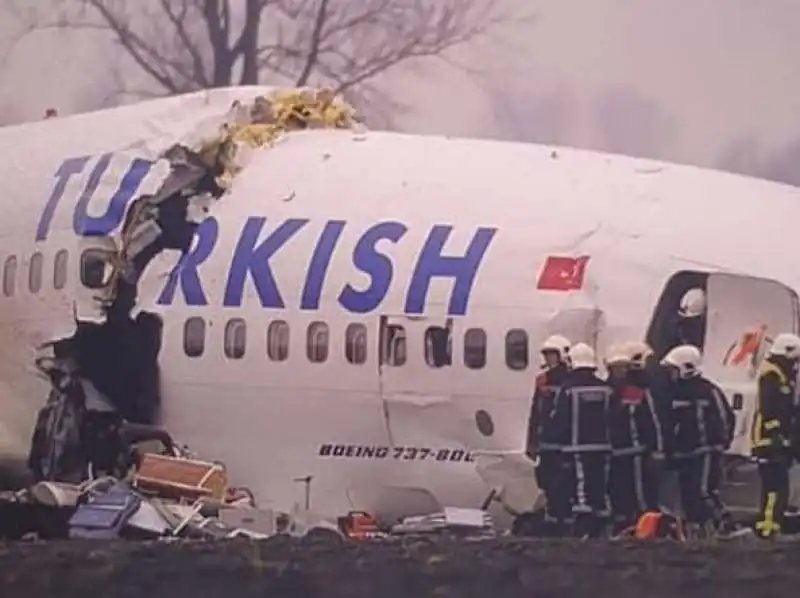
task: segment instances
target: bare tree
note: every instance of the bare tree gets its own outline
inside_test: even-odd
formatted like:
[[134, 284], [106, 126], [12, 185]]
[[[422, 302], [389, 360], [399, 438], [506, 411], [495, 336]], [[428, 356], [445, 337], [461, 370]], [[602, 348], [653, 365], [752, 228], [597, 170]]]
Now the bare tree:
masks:
[[145, 90], [121, 90], [139, 95], [176, 94], [205, 88], [266, 83], [302, 85], [323, 84], [332, 86], [340, 93], [375, 97], [379, 92], [371, 80], [397, 65], [412, 58], [441, 56], [449, 49], [485, 34], [495, 25], [508, 19], [497, 13], [493, 0], [63, 0], [54, 18], [52, 4], [41, 11], [40, 27], [101, 30], [109, 33], [122, 50], [155, 85]]

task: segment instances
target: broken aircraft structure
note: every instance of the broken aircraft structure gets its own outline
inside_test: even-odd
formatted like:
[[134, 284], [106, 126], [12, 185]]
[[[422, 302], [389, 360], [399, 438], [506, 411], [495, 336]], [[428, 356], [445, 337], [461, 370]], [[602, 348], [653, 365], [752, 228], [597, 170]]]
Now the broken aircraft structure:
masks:
[[75, 333], [43, 344], [35, 366], [52, 387], [48, 400], [37, 419], [28, 465], [37, 479], [80, 483], [85, 477], [87, 457], [79, 436], [85, 410], [113, 411], [120, 417], [132, 423], [153, 424], [158, 420], [160, 403], [158, 358], [161, 346], [162, 320], [157, 314], [137, 309], [138, 285], [146, 268], [161, 253], [170, 249], [185, 254], [191, 246], [196, 228], [230, 188], [236, 174], [243, 168], [243, 149], [269, 146], [285, 132], [310, 128], [357, 128], [353, 109], [339, 100], [330, 90], [303, 90], [277, 91], [269, 96], [258, 96], [249, 107], [236, 100], [216, 133], [193, 147], [178, 142], [159, 154], [158, 160], [164, 164], [164, 178], [156, 192], [137, 196], [127, 208], [119, 236], [97, 236], [90, 230], [82, 230], [82, 244], [92, 250], [83, 252], [81, 269], [84, 285], [94, 293], [90, 312], [83, 312], [84, 305], [75, 306]]

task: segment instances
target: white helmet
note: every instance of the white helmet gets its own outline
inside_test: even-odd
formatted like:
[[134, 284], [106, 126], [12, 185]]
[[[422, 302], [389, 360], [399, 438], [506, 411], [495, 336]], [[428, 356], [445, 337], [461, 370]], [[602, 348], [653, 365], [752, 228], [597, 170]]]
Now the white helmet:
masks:
[[640, 369], [644, 369], [648, 358], [653, 354], [653, 350], [646, 342], [638, 341], [631, 341], [624, 344], [625, 349], [627, 353], [631, 367]]
[[569, 359], [572, 369], [586, 368], [587, 369], [596, 369], [597, 367], [596, 356], [594, 351], [591, 347], [584, 343], [577, 343], [569, 349]]
[[704, 314], [706, 310], [706, 295], [702, 288], [692, 288], [685, 293], [681, 299], [678, 314], [682, 318], [691, 318], [700, 316]]
[[552, 335], [544, 341], [539, 352], [552, 351], [557, 352], [560, 360], [565, 361], [569, 353], [571, 343], [566, 337], [559, 335]]
[[661, 361], [661, 365], [674, 367], [678, 369], [681, 378], [689, 378], [694, 377], [700, 374], [700, 366], [702, 357], [699, 349], [692, 345], [681, 345], [671, 349]]
[[775, 339], [770, 347], [766, 352], [767, 356], [782, 356], [792, 360], [796, 360], [800, 359], [800, 337], [791, 333], [780, 333]]
[[604, 361], [606, 366], [623, 365], [628, 365], [630, 361], [629, 354], [624, 344], [615, 344], [608, 347]]

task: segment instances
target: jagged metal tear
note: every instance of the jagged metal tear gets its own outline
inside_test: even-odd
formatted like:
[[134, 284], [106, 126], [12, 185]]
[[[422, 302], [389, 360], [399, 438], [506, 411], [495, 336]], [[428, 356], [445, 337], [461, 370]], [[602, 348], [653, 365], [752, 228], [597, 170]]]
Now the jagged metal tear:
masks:
[[[52, 388], [47, 404], [40, 412], [30, 450], [29, 465], [36, 478], [67, 481], [82, 474], [78, 471], [81, 418], [75, 415], [76, 410], [107, 411], [111, 408], [124, 418], [135, 423], [155, 424], [160, 406], [158, 358], [161, 347], [162, 322], [159, 316], [143, 311], [133, 314], [136, 304], [140, 277], [149, 264], [165, 250], [188, 251], [199, 223], [207, 213], [211, 202], [220, 198], [226, 190], [215, 183], [222, 167], [207, 167], [197, 154], [184, 146], [174, 146], [163, 154], [170, 163], [170, 172], [155, 193], [140, 196], [133, 201], [126, 212], [118, 245], [109, 237], [90, 240], [94, 248], [105, 243], [106, 249], [98, 248], [99, 253], [112, 263], [112, 273], [102, 295], [94, 299], [99, 309], [92, 312], [101, 317], [83, 319], [75, 312], [76, 329], [72, 336], [49, 342], [42, 346], [36, 364], [39, 371], [50, 383]], [[51, 350], [49, 357], [41, 354]]]

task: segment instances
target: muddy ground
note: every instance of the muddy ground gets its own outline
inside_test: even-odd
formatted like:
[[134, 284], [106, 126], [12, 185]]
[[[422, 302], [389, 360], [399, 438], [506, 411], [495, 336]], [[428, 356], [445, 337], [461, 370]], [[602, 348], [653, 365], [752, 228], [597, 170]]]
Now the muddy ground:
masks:
[[656, 544], [517, 540], [465, 541], [419, 539], [378, 543], [350, 542], [337, 546], [330, 543], [277, 538], [257, 543], [248, 542], [151, 544], [99, 541], [0, 544], [0, 597], [26, 597], [192, 598], [211, 597], [238, 598], [409, 598], [436, 597], [495, 598], [646, 597], [763, 598], [794, 595], [800, 585], [800, 544], [770, 544], [751, 539], [701, 545]]

